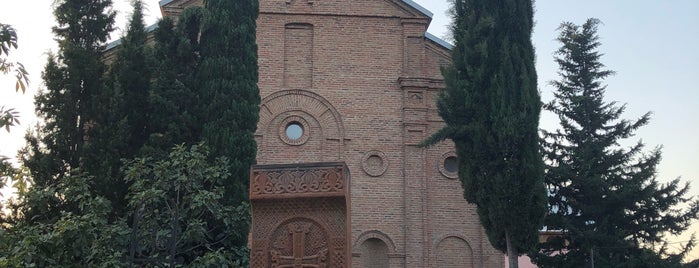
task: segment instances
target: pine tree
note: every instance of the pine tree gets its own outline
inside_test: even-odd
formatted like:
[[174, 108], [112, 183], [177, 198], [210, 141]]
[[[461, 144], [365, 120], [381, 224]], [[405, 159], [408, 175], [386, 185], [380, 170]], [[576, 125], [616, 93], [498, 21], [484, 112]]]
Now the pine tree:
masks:
[[666, 254], [665, 250], [655, 251], [654, 247], [661, 245], [665, 234], [677, 234], [687, 229], [692, 219], [697, 219], [698, 203], [687, 196], [688, 184], [682, 185], [677, 179], [663, 185], [656, 178], [656, 167], [661, 158], [660, 148], [656, 148], [649, 153], [643, 153], [644, 145], [641, 141], [628, 148], [621, 147], [622, 141], [633, 136], [635, 131], [649, 122], [650, 112], [635, 120], [619, 119], [626, 108], [604, 100], [606, 88], [602, 81], [613, 74], [600, 61], [598, 27], [600, 20], [590, 18], [581, 27], [569, 22], [560, 25], [558, 40], [562, 45], [556, 52], [555, 60], [559, 66], [559, 81], [553, 81], [555, 99], [546, 105], [546, 109], [558, 115], [561, 128], [553, 132], [544, 131], [544, 155], [547, 165], [545, 177], [549, 192], [549, 214], [544, 225], [550, 230], [559, 230], [563, 232], [562, 236], [540, 245], [540, 254], [532, 255], [540, 267], [587, 267], [594, 258], [594, 267], [680, 267], [683, 254]]
[[517, 257], [536, 245], [538, 232], [545, 212], [545, 190], [543, 182], [543, 167], [538, 140], [538, 122], [541, 105], [536, 84], [536, 74], [534, 66], [535, 55], [531, 40], [533, 21], [533, 1], [456, 0], [453, 7], [453, 32], [455, 47], [452, 52], [453, 64], [443, 70], [446, 87], [440, 94], [438, 100], [439, 113], [447, 125], [427, 140], [427, 144], [449, 138], [455, 143], [459, 164], [459, 174], [467, 201], [475, 204], [481, 221], [492, 245], [496, 248], [508, 254], [510, 267], [517, 267]]
[[228, 158], [233, 180], [227, 187], [227, 195], [233, 203], [237, 203], [247, 200], [249, 168], [255, 161], [257, 147], [254, 138], [254, 134], [258, 122], [260, 98], [257, 84], [258, 75], [256, 35], [256, 19], [258, 15], [258, 1], [252, 0], [229, 1], [225, 0], [204, 0], [204, 6], [207, 12], [202, 23], [201, 42], [201, 64], [198, 70], [197, 79], [201, 86], [202, 99], [206, 101], [202, 110], [202, 123], [203, 121], [202, 139], [212, 150], [212, 157], [224, 156]]
[[50, 55], [42, 76], [46, 87], [36, 98], [36, 113], [44, 121], [35, 135], [28, 137], [28, 146], [23, 157], [23, 162], [31, 171], [35, 192], [46, 200], [26, 213], [27, 219], [47, 219], [57, 216], [58, 211], [52, 207], [61, 203], [60, 197], [41, 191], [50, 190], [67, 174], [80, 166], [87, 137], [86, 133], [95, 117], [92, 102], [97, 94], [103, 89], [106, 67], [102, 60], [104, 45], [112, 30], [115, 14], [111, 9], [112, 0], [64, 0], [56, 3], [55, 15], [58, 26], [53, 28], [59, 48], [58, 54]]

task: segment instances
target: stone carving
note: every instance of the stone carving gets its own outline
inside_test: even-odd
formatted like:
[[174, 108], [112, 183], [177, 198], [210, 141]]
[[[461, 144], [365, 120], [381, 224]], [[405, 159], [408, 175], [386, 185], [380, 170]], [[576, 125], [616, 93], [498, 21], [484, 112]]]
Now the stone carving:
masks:
[[423, 93], [420, 91], [409, 91], [408, 93], [408, 97], [407, 104], [410, 105], [419, 105], [423, 104]]
[[280, 229], [287, 230], [275, 238], [273, 249], [270, 250], [272, 267], [310, 267], [308, 266], [323, 268], [327, 267], [327, 260], [328, 250], [325, 236], [321, 234], [317, 225], [302, 220], [288, 224]]
[[299, 169], [290, 168], [268, 171], [254, 170], [251, 176], [250, 189], [250, 195], [251, 199], [258, 198], [265, 196], [271, 196], [271, 198], [304, 195], [312, 195], [319, 194], [324, 196], [334, 193], [342, 195], [345, 190], [345, 184], [344, 177], [342, 173], [346, 171], [341, 165], [317, 168]]
[[349, 267], [350, 249], [350, 213], [349, 176], [345, 163], [317, 163], [315, 164], [280, 165], [260, 165], [252, 167], [251, 174], [250, 195], [252, 210], [252, 225], [250, 237], [251, 256], [250, 262], [252, 268], [309, 268]]
[[362, 160], [362, 169], [369, 175], [373, 177], [377, 177], [383, 175], [387, 169], [388, 165], [388, 162], [384, 153], [379, 151], [370, 151], [365, 153]]

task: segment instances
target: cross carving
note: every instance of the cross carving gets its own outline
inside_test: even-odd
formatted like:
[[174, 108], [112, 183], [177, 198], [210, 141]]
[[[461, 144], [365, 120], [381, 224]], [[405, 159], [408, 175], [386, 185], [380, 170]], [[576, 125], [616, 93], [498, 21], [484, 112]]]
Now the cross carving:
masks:
[[317, 255], [305, 256], [305, 239], [310, 230], [310, 224], [298, 224], [296, 225], [289, 225], [289, 234], [291, 235], [292, 247], [292, 256], [282, 256], [280, 252], [275, 250], [271, 250], [272, 264], [272, 268], [326, 268], [327, 256], [328, 252], [327, 248], [322, 249]]

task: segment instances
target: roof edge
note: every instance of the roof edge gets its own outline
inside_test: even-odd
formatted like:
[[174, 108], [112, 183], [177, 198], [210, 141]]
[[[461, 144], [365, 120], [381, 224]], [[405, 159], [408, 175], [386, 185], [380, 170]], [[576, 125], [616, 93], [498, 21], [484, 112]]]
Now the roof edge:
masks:
[[[401, 0], [401, 1], [415, 9], [422, 13], [430, 18], [432, 18], [434, 14], [427, 9], [416, 3], [411, 0]], [[160, 0], [159, 4], [161, 7], [166, 5], [176, 0]]]
[[[105, 48], [104, 51], [107, 51], [112, 49], [120, 45], [122, 42], [123, 37], [108, 43]], [[159, 24], [155, 23], [145, 27], [145, 31], [148, 33], [153, 31], [159, 26], [157, 25]], [[171, 1], [173, 0], [169, 0]]]
[[449, 50], [453, 50], [454, 46], [454, 45], [432, 34], [428, 32], [425, 32], [425, 36], [427, 39], [432, 41], [445, 48]]
[[160, 0], [159, 3], [159, 4], [161, 7], [170, 3], [176, 0]]
[[[401, 1], [417, 10], [430, 18], [433, 18], [433, 13], [431, 12], [427, 9], [416, 3], [411, 0], [401, 0]], [[162, 0], [165, 1], [174, 1], [172, 0]]]

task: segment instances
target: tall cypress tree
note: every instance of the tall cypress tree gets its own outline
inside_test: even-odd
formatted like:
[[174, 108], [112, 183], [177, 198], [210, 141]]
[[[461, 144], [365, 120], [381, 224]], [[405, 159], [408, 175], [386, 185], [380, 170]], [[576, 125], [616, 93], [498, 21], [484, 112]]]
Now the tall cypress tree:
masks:
[[124, 213], [126, 206], [124, 200], [128, 187], [120, 171], [122, 164], [122, 159], [130, 159], [136, 156], [146, 141], [149, 85], [151, 80], [150, 71], [150, 49], [147, 45], [147, 34], [145, 30], [142, 1], [133, 1], [133, 12], [127, 26], [126, 34], [121, 38], [114, 57], [111, 61], [106, 83], [102, 90], [96, 93], [91, 105], [94, 116], [87, 130], [88, 139], [84, 147], [82, 169], [100, 182], [95, 185], [97, 194], [108, 198], [112, 203], [117, 213]]
[[546, 105], [546, 109], [559, 116], [561, 129], [553, 132], [544, 131], [544, 155], [548, 166], [545, 178], [549, 191], [549, 205], [551, 210], [545, 224], [549, 230], [563, 230], [563, 235], [540, 245], [541, 253], [532, 255], [540, 267], [580, 267], [591, 266], [594, 261], [594, 267], [681, 267], [681, 260], [687, 249], [678, 255], [666, 254], [666, 247], [657, 252], [652, 247], [662, 244], [664, 233], [677, 234], [687, 229], [691, 220], [696, 219], [699, 211], [699, 203], [688, 196], [688, 184], [681, 185], [678, 179], [663, 185], [656, 180], [656, 167], [662, 157], [658, 148], [643, 154], [644, 144], [640, 142], [626, 149], [619, 145], [622, 140], [632, 137], [635, 131], [649, 122], [649, 112], [635, 121], [619, 119], [626, 108], [604, 100], [606, 88], [602, 81], [613, 74], [600, 61], [598, 27], [600, 20], [590, 18], [581, 26], [568, 22], [561, 24], [558, 39], [562, 46], [556, 51], [555, 61], [559, 64], [559, 80], [553, 82], [555, 99]]
[[226, 156], [230, 162], [229, 170], [235, 179], [227, 187], [227, 192], [231, 201], [235, 203], [247, 200], [249, 167], [254, 163], [256, 154], [256, 144], [254, 134], [258, 120], [260, 98], [257, 84], [258, 80], [256, 33], [256, 19], [258, 15], [258, 1], [254, 0], [231, 1], [227, 0], [205, 0], [204, 5], [207, 12], [202, 25], [201, 40], [201, 65], [199, 66], [197, 79], [201, 86], [202, 99], [207, 100], [202, 109], [202, 122], [205, 122], [202, 131], [202, 138], [212, 150], [212, 157]]
[[201, 141], [201, 132], [202, 124], [199, 103], [201, 99], [195, 77], [196, 70], [199, 65], [199, 35], [201, 28], [201, 22], [204, 11], [201, 7], [191, 7], [184, 10], [178, 20], [177, 28], [172, 19], [167, 17], [160, 21], [154, 32], [155, 45], [153, 50], [154, 58], [153, 81], [149, 98], [148, 131], [149, 135], [147, 143], [142, 149], [142, 154], [158, 158], [166, 157], [172, 147], [179, 144], [193, 145]]
[[481, 221], [492, 245], [496, 248], [508, 254], [510, 267], [517, 267], [517, 257], [536, 245], [538, 232], [545, 212], [545, 190], [543, 182], [543, 165], [539, 150], [538, 123], [541, 104], [537, 88], [534, 64], [535, 55], [531, 40], [533, 17], [532, 1], [490, 0], [455, 0], [453, 8], [453, 33], [455, 44], [452, 54], [453, 64], [443, 70], [446, 88], [440, 92], [438, 103], [439, 113], [447, 125], [427, 140], [427, 144], [449, 138], [455, 143], [459, 166], [459, 174], [467, 201], [475, 204]]
[[[54, 12], [58, 26], [52, 28], [58, 43], [59, 51], [54, 55], [50, 55], [42, 76], [46, 87], [36, 98], [36, 113], [45, 123], [37, 129], [37, 134], [28, 138], [28, 147], [23, 158], [24, 163], [31, 171], [34, 187], [39, 191], [55, 185], [64, 175], [80, 166], [87, 137], [86, 132], [95, 117], [91, 104], [95, 97], [103, 88], [106, 67], [102, 59], [104, 45], [112, 30], [115, 14], [111, 9], [112, 0], [65, 0], [57, 2]], [[55, 216], [58, 211], [49, 212], [50, 206], [45, 204], [43, 209], [37, 209], [25, 216], [29, 220], [34, 216], [45, 218]], [[46, 193], [44, 196], [54, 200], [59, 198]]]

